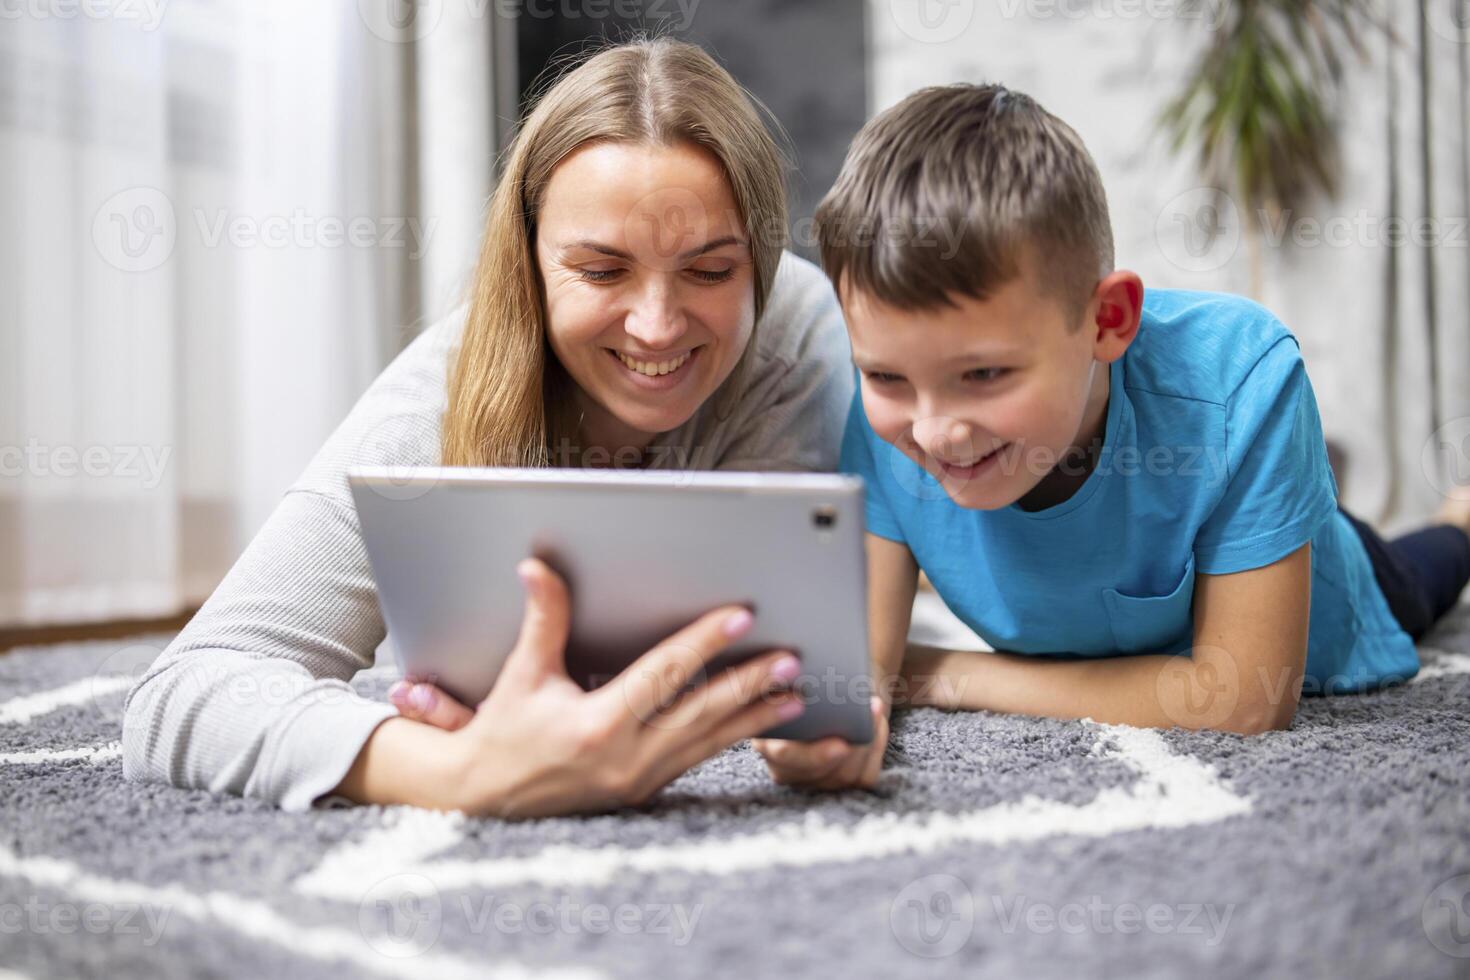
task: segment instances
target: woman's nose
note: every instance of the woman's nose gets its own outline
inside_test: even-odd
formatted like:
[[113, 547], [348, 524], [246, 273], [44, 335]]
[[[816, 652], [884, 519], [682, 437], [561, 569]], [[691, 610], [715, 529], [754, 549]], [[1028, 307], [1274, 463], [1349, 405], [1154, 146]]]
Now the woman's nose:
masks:
[[649, 351], [657, 351], [673, 346], [686, 331], [687, 321], [679, 304], [674, 290], [661, 286], [645, 291], [630, 311], [625, 321], [625, 332]]

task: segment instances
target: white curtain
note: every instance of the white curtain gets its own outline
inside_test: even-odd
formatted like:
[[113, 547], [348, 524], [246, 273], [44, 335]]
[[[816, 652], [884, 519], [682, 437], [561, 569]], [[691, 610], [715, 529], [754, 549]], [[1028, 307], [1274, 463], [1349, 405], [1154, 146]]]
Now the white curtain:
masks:
[[1394, 479], [1385, 481], [1379, 512], [1390, 524], [1403, 525], [1436, 507], [1444, 494], [1470, 492], [1470, 0], [1425, 0], [1424, 5], [1395, 4], [1390, 8], [1396, 41], [1380, 38], [1377, 59], [1392, 101], [1384, 146], [1390, 150], [1391, 188], [1386, 212], [1424, 221], [1421, 235], [1411, 226], [1408, 242], [1389, 252], [1385, 282], [1384, 360], [1385, 374], [1385, 456]]
[[[0, 21], [0, 337], [0, 627], [171, 615], [203, 600], [357, 396], [421, 325], [418, 310], [439, 311], [453, 292], [452, 272], [440, 271], [427, 289], [419, 278], [432, 254], [436, 270], [465, 267], [490, 177], [489, 146], [482, 143], [458, 165], [483, 170], [479, 186], [464, 178], [434, 200], [454, 234], [437, 241], [439, 220], [417, 204], [437, 165], [413, 144], [417, 76], [438, 70], [438, 58], [415, 66], [410, 45], [429, 41], [423, 33], [398, 36], [374, 22], [372, 3], [239, 0], [141, 0], [133, 4], [73, 5], [71, 17], [17, 4]], [[441, 93], [444, 110], [491, 121], [490, 92], [471, 85]]]
[[[1420, 522], [1437, 507], [1456, 454], [1465, 479], [1470, 479], [1470, 248], [1467, 244], [1467, 48], [1470, 44], [1470, 4], [1465, 0], [1426, 0], [1422, 22], [1418, 4], [1383, 0], [1378, 9], [1394, 33], [1367, 32], [1365, 61], [1350, 55], [1340, 116], [1344, 165], [1339, 195], [1291, 218], [1279, 244], [1265, 247], [1262, 300], [1299, 336], [1329, 437], [1347, 451], [1343, 504], [1392, 532]], [[1176, 16], [1180, 3], [1127, 4], [1100, 0], [1032, 4], [1022, 0], [870, 0], [873, 112], [887, 107], [920, 86], [958, 81], [999, 81], [1033, 95], [1077, 129], [1095, 156], [1108, 190], [1120, 265], [1141, 272], [1147, 286], [1251, 292], [1249, 248], [1241, 241], [1238, 215], [1207, 213], [1225, 232], [1207, 249], [1194, 249], [1186, 236], [1201, 229], [1209, 200], [1191, 154], [1174, 157], [1154, 127], [1159, 110], [1178, 90], [1214, 28], [1217, 4], [1205, 4], [1198, 15]], [[1409, 222], [1403, 245], [1387, 245], [1394, 218]], [[1437, 370], [1437, 396], [1431, 396], [1430, 371]], [[1426, 221], [1427, 234], [1414, 235], [1415, 221]]]

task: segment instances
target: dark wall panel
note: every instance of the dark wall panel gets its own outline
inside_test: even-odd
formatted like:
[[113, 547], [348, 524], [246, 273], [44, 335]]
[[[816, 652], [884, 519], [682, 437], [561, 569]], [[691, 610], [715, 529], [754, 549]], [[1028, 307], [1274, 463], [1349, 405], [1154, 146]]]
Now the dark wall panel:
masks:
[[[716, 55], [738, 80], [767, 105], [785, 128], [796, 169], [790, 176], [794, 250], [815, 257], [809, 219], [818, 202], [835, 178], [849, 142], [864, 121], [867, 101], [864, 5], [850, 0], [652, 0], [580, 5], [573, 3], [533, 2], [517, 21], [518, 72], [523, 95], [555, 56], [579, 52], [590, 38], [623, 38], [640, 29], [697, 42]], [[635, 9], [642, 12], [636, 17], [616, 14]]]

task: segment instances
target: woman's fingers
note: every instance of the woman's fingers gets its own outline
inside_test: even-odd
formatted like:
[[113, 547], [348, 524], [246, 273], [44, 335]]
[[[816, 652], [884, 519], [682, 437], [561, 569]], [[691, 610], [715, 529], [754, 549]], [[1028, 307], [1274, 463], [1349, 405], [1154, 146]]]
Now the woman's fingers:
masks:
[[661, 731], [679, 733], [679, 737], [698, 737], [719, 727], [751, 705], [762, 699], [772, 700], [772, 693], [789, 687], [800, 674], [801, 666], [797, 657], [787, 651], [777, 651], [756, 657], [722, 671], [701, 686], [685, 693], [647, 724]]
[[642, 800], [691, 767], [744, 740], [801, 715], [806, 708], [799, 696], [785, 689], [800, 674], [800, 661], [788, 652], [780, 651], [761, 655], [717, 674], [714, 678], [683, 694], [664, 711], [655, 711], [637, 734], [645, 746], [639, 755], [649, 761], [645, 777], [639, 780], [637, 797]]
[[753, 614], [741, 607], [732, 606], [713, 610], [640, 657], [600, 691], [602, 697], [617, 698], [640, 724], [657, 724], [659, 715], [668, 711], [686, 690], [694, 693], [704, 687], [709, 663], [730, 645], [748, 632], [753, 623]]
[[694, 766], [722, 752], [740, 741], [751, 738], [783, 722], [800, 716], [806, 707], [795, 693], [784, 692], [771, 698], [761, 699], [698, 737], [685, 739], [681, 742], [673, 742], [663, 756], [664, 764], [660, 770], [665, 784]]
[[432, 684], [401, 680], [394, 684], [388, 692], [388, 697], [403, 716], [449, 731], [457, 730], [469, 722], [474, 716], [474, 712]]

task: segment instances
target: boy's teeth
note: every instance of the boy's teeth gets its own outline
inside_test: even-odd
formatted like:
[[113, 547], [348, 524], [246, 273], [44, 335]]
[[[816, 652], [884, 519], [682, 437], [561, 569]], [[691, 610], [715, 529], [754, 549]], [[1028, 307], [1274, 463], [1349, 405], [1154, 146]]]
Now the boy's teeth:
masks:
[[624, 365], [633, 371], [650, 377], [663, 375], [678, 370], [689, 359], [690, 354], [686, 353], [672, 360], [657, 362], [647, 362], [635, 360], [621, 352], [615, 352]]

